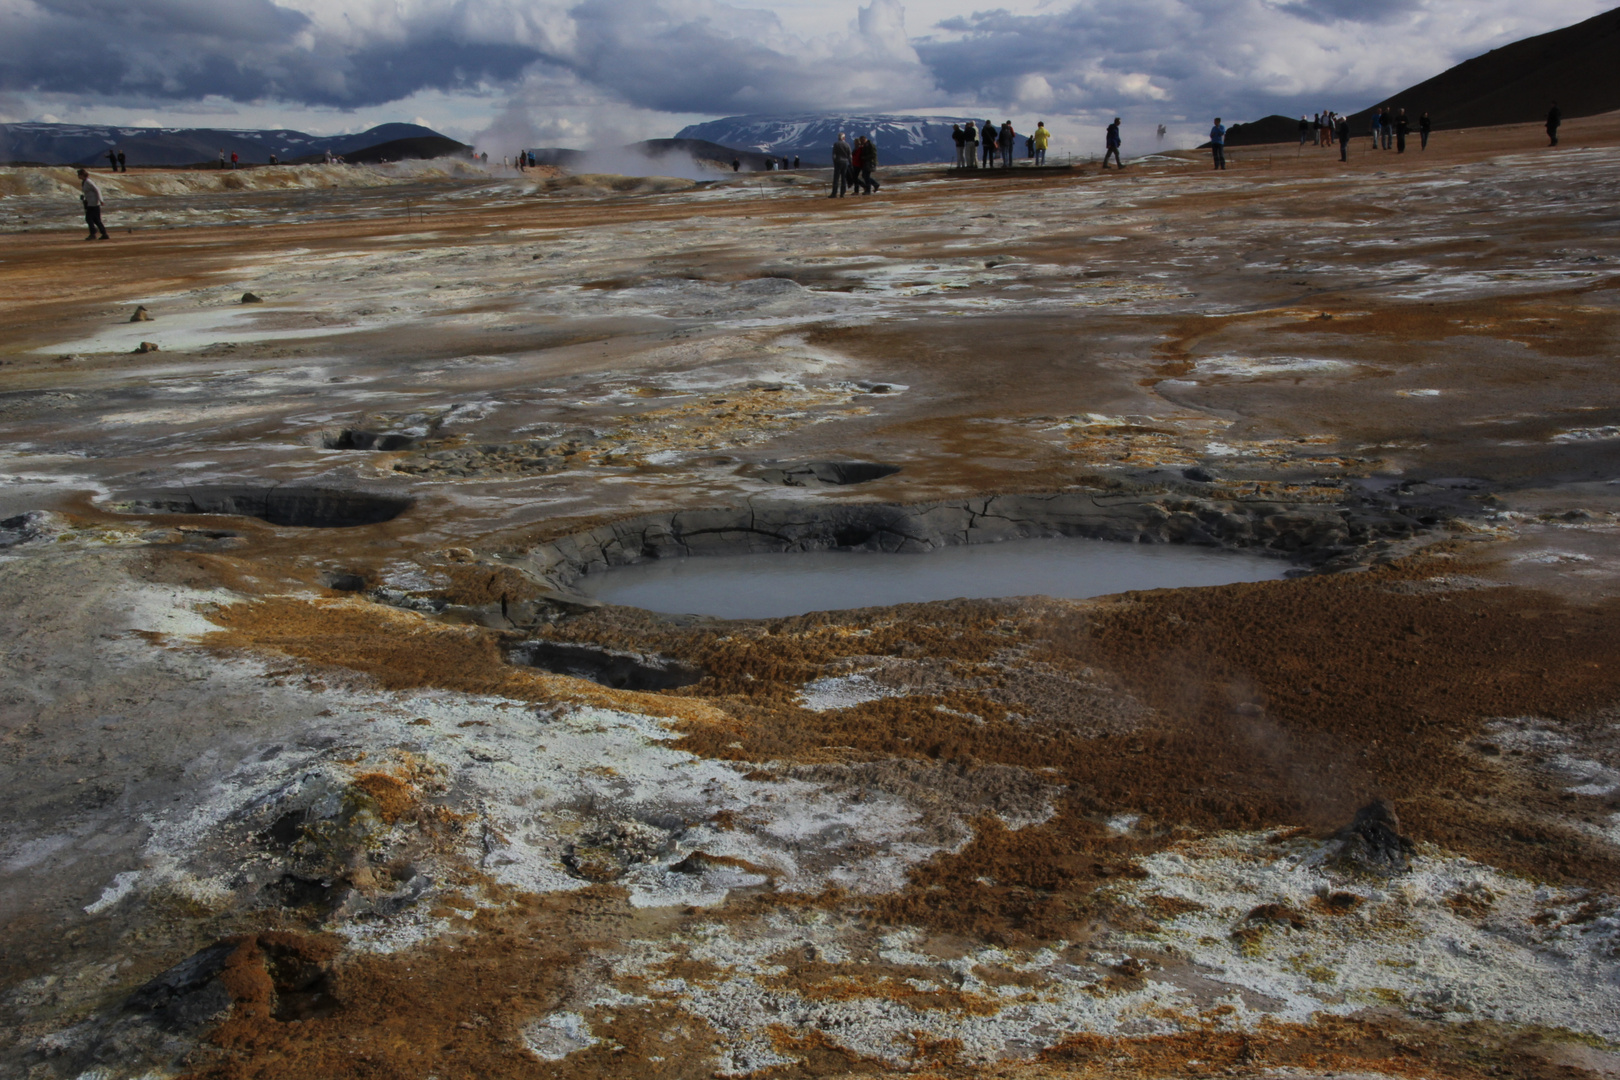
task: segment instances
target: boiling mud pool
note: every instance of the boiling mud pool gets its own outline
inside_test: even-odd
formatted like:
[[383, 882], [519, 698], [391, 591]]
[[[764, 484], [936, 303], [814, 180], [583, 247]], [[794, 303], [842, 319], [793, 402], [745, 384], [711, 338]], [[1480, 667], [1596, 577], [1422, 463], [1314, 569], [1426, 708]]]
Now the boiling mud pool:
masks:
[[578, 579], [575, 588], [604, 602], [675, 614], [698, 614], [729, 618], [779, 617], [817, 611], [952, 599], [1042, 595], [1063, 598], [1083, 598], [1134, 590], [1214, 585], [1281, 578], [1289, 566], [1281, 560], [1194, 546], [1133, 544], [1081, 539], [1041, 539], [949, 547], [922, 554], [827, 552], [725, 556], [657, 561], [628, 566]]

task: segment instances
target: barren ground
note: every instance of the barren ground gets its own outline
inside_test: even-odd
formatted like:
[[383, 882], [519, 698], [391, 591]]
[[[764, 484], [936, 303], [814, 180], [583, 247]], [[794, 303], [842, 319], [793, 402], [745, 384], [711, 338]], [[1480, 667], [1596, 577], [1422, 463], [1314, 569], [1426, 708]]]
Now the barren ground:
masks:
[[[829, 202], [813, 172], [690, 182], [319, 169], [109, 181], [111, 242], [80, 242], [70, 187], [42, 170], [0, 174], [0, 836], [0, 1075], [45, 1078], [683, 1077], [1608, 1076], [1620, 1066], [1620, 115], [1568, 122], [1555, 152], [1529, 126], [1437, 135], [1427, 152], [1234, 149], [1225, 175], [1194, 154], [1153, 155], [1124, 171], [965, 179], [897, 169], [877, 197]], [[914, 547], [1056, 531], [1254, 547], [1295, 565], [1289, 580], [1098, 598], [950, 601], [733, 623], [590, 605], [568, 587], [577, 573], [645, 555], [792, 546]], [[1411, 844], [1382, 863], [1337, 832], [1373, 799], [1386, 800]], [[635, 678], [584, 679], [516, 661], [547, 651], [633, 667]], [[829, 483], [808, 461], [899, 466]]]

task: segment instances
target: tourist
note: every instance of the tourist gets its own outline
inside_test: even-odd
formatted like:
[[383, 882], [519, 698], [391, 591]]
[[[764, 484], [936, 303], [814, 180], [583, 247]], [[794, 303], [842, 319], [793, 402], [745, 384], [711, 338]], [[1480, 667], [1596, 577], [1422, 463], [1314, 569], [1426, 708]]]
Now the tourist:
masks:
[[1381, 129], [1382, 149], [1389, 150], [1393, 148], [1394, 124], [1394, 117], [1392, 109], [1386, 106], [1381, 111]]
[[84, 208], [85, 219], [90, 233], [85, 237], [86, 241], [98, 239], [97, 234], [99, 229], [99, 240], [110, 239], [102, 220], [102, 210], [103, 202], [101, 190], [91, 178], [87, 170], [81, 168], [76, 173], [81, 182], [81, 198]]
[[1323, 110], [1322, 117], [1324, 145], [1331, 148], [1334, 141], [1334, 126], [1335, 120], [1332, 110]]
[[226, 167], [226, 151], [222, 148], [219, 152], [219, 169], [223, 171]]
[[113, 172], [117, 172], [117, 156], [115, 150], [109, 149], [106, 154], [109, 165], [109, 170]]
[[269, 165], [274, 166], [279, 165], [279, 159], [277, 155], [273, 153], [269, 155], [268, 162]]
[[857, 194], [863, 194], [860, 184], [860, 175], [861, 161], [866, 141], [864, 136], [858, 136], [852, 145], [849, 165], [848, 182], [849, 188]]
[[1102, 165], [1103, 170], [1107, 168], [1110, 155], [1114, 160], [1119, 169], [1123, 169], [1123, 164], [1120, 155], [1120, 129], [1121, 119], [1116, 117], [1106, 130], [1105, 141], [1105, 155]]
[[1167, 134], [1167, 128], [1165, 124], [1161, 123], [1157, 126], [1156, 133], [1156, 137], [1158, 141], [1162, 142], [1165, 138]]
[[117, 167], [116, 171], [127, 173], [127, 162], [125, 152], [119, 151], [116, 158], [117, 162]]
[[983, 167], [987, 169], [993, 167], [996, 158], [997, 144], [996, 146], [997, 131], [991, 122], [987, 119], [980, 134], [983, 159]]
[[1306, 143], [1310, 133], [1310, 123], [1306, 116], [1302, 114], [1299, 120], [1298, 127], [1299, 145], [1302, 149]]
[[1025, 136], [1025, 140], [1026, 160], [1033, 162], [1035, 155], [1035, 147], [1033, 134]]
[[1350, 126], [1348, 117], [1341, 115], [1337, 117], [1336, 132], [1341, 152], [1341, 162], [1348, 162], [1348, 149], [1350, 138]]
[[862, 140], [859, 181], [866, 194], [874, 194], [881, 186], [873, 174], [878, 164], [878, 153], [874, 140], [864, 136]]
[[967, 168], [977, 168], [978, 138], [978, 130], [975, 122], [970, 120], [963, 128], [964, 140], [964, 156]]
[[1044, 121], [1039, 121], [1033, 136], [1035, 155], [1035, 165], [1042, 168], [1046, 162], [1046, 154], [1050, 139], [1050, 131], [1044, 127]]
[[734, 174], [740, 170], [740, 159], [734, 158], [731, 164]]
[[800, 156], [796, 155], [792, 158], [793, 164], [793, 170], [799, 170], [801, 161]]
[[840, 132], [832, 148], [833, 173], [831, 198], [844, 197], [846, 190], [851, 160], [851, 150], [844, 133]]
[[964, 153], [965, 137], [961, 124], [954, 124], [952, 135], [956, 154], [955, 167], [960, 168], [964, 167]]
[[1379, 148], [1381, 119], [1379, 112], [1374, 109], [1371, 119], [1371, 129], [1372, 149], [1376, 150]]
[[230, 157], [231, 169], [234, 170], [238, 169], [239, 159], [238, 152], [232, 151]]
[[1558, 146], [1558, 131], [1561, 124], [1561, 112], [1555, 101], [1548, 112], [1545, 125], [1549, 140], [1549, 146]]
[[1210, 141], [1213, 159], [1213, 169], [1225, 171], [1226, 165], [1224, 151], [1224, 141], [1226, 134], [1226, 129], [1220, 117], [1216, 117], [1210, 132]]
[[1016, 143], [1016, 133], [1010, 120], [1005, 120], [998, 134], [998, 144], [1001, 149], [1003, 167], [1009, 170], [1012, 166]]
[[1398, 153], [1404, 153], [1406, 148], [1406, 142], [1410, 129], [1410, 123], [1405, 110], [1400, 109], [1396, 121], [1396, 141]]

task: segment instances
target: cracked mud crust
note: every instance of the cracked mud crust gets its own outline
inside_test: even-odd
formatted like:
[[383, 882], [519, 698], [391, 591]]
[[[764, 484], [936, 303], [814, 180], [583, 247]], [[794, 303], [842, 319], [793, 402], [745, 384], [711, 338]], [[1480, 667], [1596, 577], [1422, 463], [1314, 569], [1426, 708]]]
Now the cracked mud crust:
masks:
[[[896, 170], [879, 200], [831, 206], [809, 187], [545, 177], [518, 185], [351, 170], [343, 188], [181, 192], [145, 175], [109, 215], [141, 230], [92, 260], [48, 230], [67, 211], [24, 191], [0, 218], [0, 605], [0, 1074], [45, 1080], [560, 1077], [771, 1078], [1615, 1077], [1620, 1066], [1620, 413], [1616, 413], [1618, 116], [1570, 121], [1557, 154], [1531, 153], [1516, 127], [1437, 136], [1427, 153], [1338, 163], [1244, 149], [1218, 179], [1170, 155], [1129, 174], [943, 184], [927, 170]], [[893, 552], [1058, 535], [1258, 550], [1293, 568], [1287, 580], [1065, 600], [950, 600], [734, 622], [599, 605], [573, 590], [578, 577], [653, 558], [833, 549]]]

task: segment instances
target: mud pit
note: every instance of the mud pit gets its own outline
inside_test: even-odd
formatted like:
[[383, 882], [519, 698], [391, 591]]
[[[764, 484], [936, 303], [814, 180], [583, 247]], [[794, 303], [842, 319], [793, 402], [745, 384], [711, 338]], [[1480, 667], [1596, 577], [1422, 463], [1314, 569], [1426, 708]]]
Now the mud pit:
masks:
[[[1526, 128], [1440, 135], [1426, 155], [1358, 154], [1349, 168], [1293, 149], [1239, 151], [1219, 178], [1169, 155], [1117, 175], [961, 183], [896, 171], [877, 200], [833, 204], [798, 184], [617, 184], [358, 174], [343, 187], [123, 195], [107, 211], [117, 242], [83, 252], [53, 195], [10, 195], [0, 219], [0, 595], [11, 617], [0, 628], [0, 1061], [29, 1079], [158, 1077], [1259, 1076], [1614, 1076], [1620, 977], [1620, 431], [1614, 364], [1620, 318], [1620, 117], [1571, 121], [1554, 156]], [[912, 550], [977, 540], [1056, 535], [1196, 543], [1265, 553], [1304, 573], [1291, 579], [1095, 598], [952, 601], [753, 621], [678, 618], [590, 603], [578, 575], [646, 558], [721, 551]], [[1399, 816], [1376, 843], [1340, 831], [1378, 798]]]

